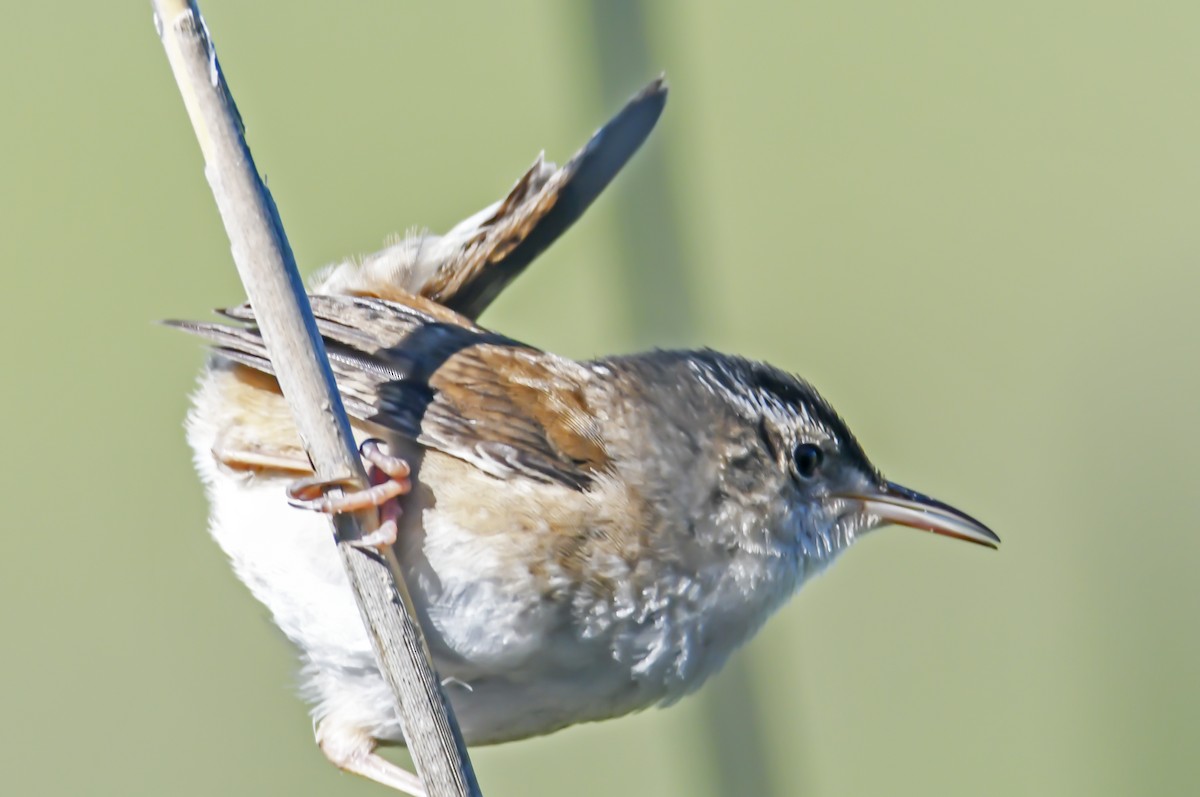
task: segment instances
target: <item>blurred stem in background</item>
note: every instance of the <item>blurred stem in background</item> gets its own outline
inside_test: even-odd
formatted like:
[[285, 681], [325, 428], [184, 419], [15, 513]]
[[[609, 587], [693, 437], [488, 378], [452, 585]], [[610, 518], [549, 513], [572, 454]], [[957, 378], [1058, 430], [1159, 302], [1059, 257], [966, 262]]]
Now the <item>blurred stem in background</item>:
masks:
[[[688, 272], [682, 258], [682, 237], [667, 164], [663, 154], [663, 129], [660, 125], [635, 161], [636, 167], [626, 170], [610, 189], [617, 195], [611, 205], [616, 209], [618, 262], [611, 265], [628, 308], [629, 329], [634, 343], [664, 347], [685, 345], [696, 332], [695, 312]], [[618, 108], [644, 84], [662, 70], [650, 60], [643, 14], [637, 0], [589, 0], [584, 26], [591, 37], [594, 71], [599, 83], [604, 108]]]
[[[664, 126], [660, 126], [630, 169], [613, 185], [618, 261], [611, 266], [627, 308], [631, 342], [641, 347], [696, 345], [696, 309], [683, 252], [685, 248], [669, 166], [664, 155]], [[701, 760], [712, 761], [717, 778], [712, 792], [722, 795], [768, 795], [778, 793], [772, 786], [761, 713], [751, 685], [745, 654], [735, 655], [724, 671], [698, 694], [706, 721], [700, 742], [708, 748]], [[589, 0], [583, 25], [588, 33], [604, 108], [617, 108], [639, 87], [660, 71], [662, 66], [651, 62], [644, 12], [637, 0]], [[804, 784], [791, 783], [788, 794], [807, 793]]]

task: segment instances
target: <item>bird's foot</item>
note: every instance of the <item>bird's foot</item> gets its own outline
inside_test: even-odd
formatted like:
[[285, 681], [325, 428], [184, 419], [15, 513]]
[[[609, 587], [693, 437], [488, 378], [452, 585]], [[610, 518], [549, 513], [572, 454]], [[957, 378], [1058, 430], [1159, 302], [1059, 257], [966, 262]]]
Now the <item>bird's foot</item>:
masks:
[[315, 477], [294, 482], [287, 490], [289, 504], [295, 507], [330, 514], [359, 511], [374, 507], [379, 509], [380, 523], [376, 530], [351, 543], [356, 547], [382, 549], [393, 545], [396, 541], [401, 510], [397, 499], [411, 491], [410, 468], [405, 460], [384, 453], [379, 439], [367, 439], [360, 447], [360, 454], [366, 462], [369, 487], [356, 490], [354, 483], [347, 479], [326, 480]]
[[329, 761], [342, 770], [359, 775], [413, 797], [427, 797], [421, 778], [416, 775], [386, 760], [374, 752], [375, 740], [361, 730], [322, 720], [317, 726], [316, 733], [318, 745]]

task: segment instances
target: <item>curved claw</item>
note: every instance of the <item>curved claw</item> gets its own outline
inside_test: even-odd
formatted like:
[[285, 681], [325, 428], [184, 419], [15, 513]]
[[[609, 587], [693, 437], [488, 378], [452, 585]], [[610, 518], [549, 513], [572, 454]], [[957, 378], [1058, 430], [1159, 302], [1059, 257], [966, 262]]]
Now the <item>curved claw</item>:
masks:
[[328, 493], [334, 490], [340, 490], [344, 493], [350, 493], [359, 489], [356, 481], [350, 476], [337, 479], [325, 479], [315, 476], [293, 481], [287, 488], [286, 493], [289, 505], [298, 508], [327, 513], [333, 513], [333, 502]]
[[[409, 477], [411, 470], [407, 463], [402, 459], [385, 454], [381, 448], [381, 441], [369, 438], [360, 445], [360, 454], [368, 464], [369, 487], [363, 488], [351, 477], [328, 479], [313, 477], [299, 480], [291, 484], [287, 490], [288, 503], [295, 507], [330, 514], [358, 511], [371, 508], [381, 508], [394, 499], [407, 493], [412, 489]], [[335, 490], [342, 491], [338, 494], [329, 494]]]

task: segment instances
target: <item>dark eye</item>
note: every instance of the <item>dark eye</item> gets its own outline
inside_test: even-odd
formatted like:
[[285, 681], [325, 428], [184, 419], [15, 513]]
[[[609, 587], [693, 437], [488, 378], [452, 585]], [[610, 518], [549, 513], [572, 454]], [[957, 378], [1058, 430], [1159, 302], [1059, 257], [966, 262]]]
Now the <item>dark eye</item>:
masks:
[[823, 460], [823, 452], [816, 444], [807, 443], [798, 445], [793, 452], [793, 463], [797, 474], [802, 478], [809, 479], [815, 475]]

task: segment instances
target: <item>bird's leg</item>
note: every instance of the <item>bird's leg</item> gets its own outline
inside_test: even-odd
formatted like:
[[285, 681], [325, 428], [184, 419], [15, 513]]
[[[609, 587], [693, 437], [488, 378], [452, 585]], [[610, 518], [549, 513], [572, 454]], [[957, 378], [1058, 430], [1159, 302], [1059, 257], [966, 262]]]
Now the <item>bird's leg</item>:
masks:
[[[401, 511], [397, 498], [411, 491], [410, 468], [405, 460], [383, 453], [378, 439], [367, 439], [360, 447], [360, 453], [368, 465], [367, 473], [370, 486], [362, 489], [346, 489], [351, 483], [347, 480], [323, 480], [315, 478], [300, 480], [291, 485], [287, 492], [289, 502], [292, 506], [330, 514], [363, 510], [373, 507], [379, 508], [380, 524], [376, 530], [353, 542], [356, 547], [383, 548], [393, 545], [397, 540], [398, 521]], [[329, 490], [342, 489], [340, 494], [330, 495]]]
[[394, 764], [374, 752], [375, 741], [363, 731], [323, 720], [318, 724], [316, 734], [318, 745], [329, 761], [342, 770], [359, 775], [413, 797], [427, 797], [421, 780], [417, 775]]

